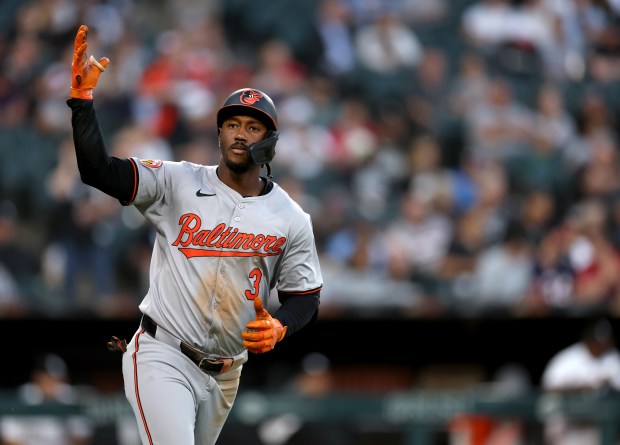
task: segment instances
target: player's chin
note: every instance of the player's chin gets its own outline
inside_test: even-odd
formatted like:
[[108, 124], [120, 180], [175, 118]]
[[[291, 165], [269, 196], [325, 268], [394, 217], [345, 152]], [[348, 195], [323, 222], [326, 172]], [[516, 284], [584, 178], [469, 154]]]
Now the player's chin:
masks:
[[245, 173], [250, 170], [251, 164], [251, 160], [247, 154], [242, 155], [232, 156], [229, 153], [224, 159], [226, 166], [232, 171], [239, 174], [241, 173]]

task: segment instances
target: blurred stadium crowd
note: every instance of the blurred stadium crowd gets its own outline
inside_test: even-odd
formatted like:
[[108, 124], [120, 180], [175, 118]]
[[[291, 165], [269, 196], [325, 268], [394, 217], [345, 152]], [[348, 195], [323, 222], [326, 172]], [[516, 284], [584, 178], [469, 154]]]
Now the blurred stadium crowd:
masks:
[[89, 25], [89, 53], [112, 60], [95, 91], [95, 103], [109, 151], [115, 156], [217, 163], [215, 115], [220, 103], [232, 90], [249, 85], [269, 93], [278, 108], [281, 132], [273, 167], [274, 177], [312, 216], [325, 279], [321, 315], [397, 313], [407, 316], [527, 316], [620, 314], [620, 0], [272, 0], [268, 2], [176, 0], [3, 0], [0, 4], [0, 309], [2, 317], [61, 316], [133, 317], [146, 288], [153, 233], [138, 212], [82, 184], [76, 166], [67, 105], [73, 40], [79, 24]]

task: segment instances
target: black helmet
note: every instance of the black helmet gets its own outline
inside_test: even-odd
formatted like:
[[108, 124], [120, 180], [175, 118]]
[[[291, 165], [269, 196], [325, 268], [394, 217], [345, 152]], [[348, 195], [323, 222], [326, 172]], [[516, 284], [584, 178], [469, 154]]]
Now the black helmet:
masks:
[[248, 88], [244, 88], [231, 93], [224, 102], [223, 106], [217, 111], [217, 127], [220, 128], [225, 120], [236, 115], [252, 116], [260, 121], [267, 127], [268, 131], [266, 138], [262, 141], [251, 145], [249, 149], [250, 156], [255, 163], [261, 165], [269, 163], [273, 158], [275, 154], [275, 146], [278, 139], [277, 124], [277, 115], [274, 103], [268, 95], [259, 90]]
[[273, 102], [269, 96], [263, 92], [255, 89], [248, 88], [244, 88], [231, 93], [224, 102], [223, 106], [218, 110], [217, 117], [217, 125], [219, 129], [225, 120], [230, 117], [236, 115], [247, 115], [252, 116], [258, 119], [270, 130], [277, 131], [277, 116], [275, 107]]

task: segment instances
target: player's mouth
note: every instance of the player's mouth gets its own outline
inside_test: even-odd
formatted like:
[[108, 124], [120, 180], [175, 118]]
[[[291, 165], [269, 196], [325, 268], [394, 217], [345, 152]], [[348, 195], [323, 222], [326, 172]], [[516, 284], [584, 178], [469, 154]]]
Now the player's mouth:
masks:
[[245, 144], [240, 144], [236, 143], [231, 146], [231, 151], [234, 153], [239, 154], [243, 154], [247, 153], [247, 146], [243, 145]]

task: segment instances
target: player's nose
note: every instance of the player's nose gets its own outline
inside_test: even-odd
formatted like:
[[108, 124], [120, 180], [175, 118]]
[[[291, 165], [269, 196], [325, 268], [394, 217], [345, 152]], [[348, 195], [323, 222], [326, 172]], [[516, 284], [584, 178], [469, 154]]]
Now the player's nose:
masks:
[[247, 139], [247, 130], [243, 125], [239, 125], [236, 129], [236, 131], [234, 135], [235, 140], [238, 141], [246, 141]]

